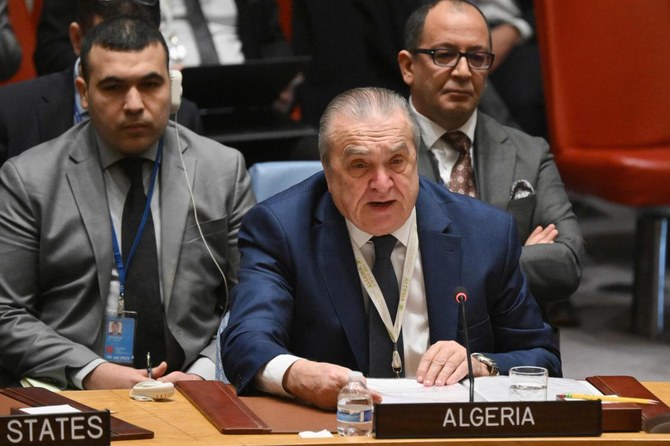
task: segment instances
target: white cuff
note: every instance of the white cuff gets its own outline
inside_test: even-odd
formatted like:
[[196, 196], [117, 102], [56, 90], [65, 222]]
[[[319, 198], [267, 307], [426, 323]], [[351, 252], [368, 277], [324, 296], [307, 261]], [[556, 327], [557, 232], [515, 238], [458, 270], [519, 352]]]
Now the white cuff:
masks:
[[73, 386], [78, 389], [84, 389], [83, 385], [83, 381], [86, 377], [89, 374], [96, 368], [100, 365], [106, 362], [103, 358], [99, 358], [92, 361], [85, 366], [69, 376], [68, 378]]
[[185, 373], [195, 374], [201, 377], [205, 380], [215, 380], [215, 374], [216, 368], [213, 361], [206, 357], [199, 357], [188, 369]]
[[255, 382], [256, 386], [261, 390], [270, 393], [286, 397], [294, 397], [284, 389], [282, 384], [285, 373], [294, 362], [303, 358], [287, 354], [283, 354], [277, 356], [268, 362], [264, 367], [260, 369], [256, 375]]
[[509, 23], [516, 28], [519, 32], [520, 36], [517, 42], [517, 46], [518, 45], [528, 40], [533, 34], [533, 30], [529, 23], [524, 20], [520, 18], [510, 18]]

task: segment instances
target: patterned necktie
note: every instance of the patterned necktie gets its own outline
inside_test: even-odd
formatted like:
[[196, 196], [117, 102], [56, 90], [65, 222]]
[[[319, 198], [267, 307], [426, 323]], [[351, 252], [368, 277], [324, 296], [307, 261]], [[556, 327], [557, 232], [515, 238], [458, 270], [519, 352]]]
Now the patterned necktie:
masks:
[[[397, 240], [394, 236], [390, 235], [371, 238], [375, 249], [375, 260], [372, 271], [382, 293], [393, 322], [396, 316], [399, 300], [398, 284], [391, 260], [391, 255]], [[392, 367], [393, 345], [387, 330], [374, 304], [370, 303], [369, 312], [369, 377], [395, 377]], [[398, 341], [398, 350], [402, 358], [403, 354], [402, 337]]]
[[[152, 363], [156, 365], [166, 359], [166, 347], [163, 308], [160, 296], [157, 249], [153, 220], [149, 212], [142, 235], [130, 264], [130, 268], [126, 268], [125, 297], [126, 310], [137, 312], [137, 323], [134, 346], [134, 367], [144, 369], [147, 365], [146, 361], [147, 353], [151, 353]], [[132, 245], [138, 231], [147, 201], [142, 180], [142, 167], [143, 159], [135, 158], [127, 158], [118, 162], [130, 181], [131, 185], [125, 200], [122, 218], [122, 248], [124, 265], [127, 265], [127, 258]]]
[[452, 169], [450, 179], [449, 188], [451, 191], [477, 198], [477, 193], [474, 174], [470, 154], [470, 139], [461, 131], [447, 132], [442, 138], [456, 150], [459, 154], [458, 158]]

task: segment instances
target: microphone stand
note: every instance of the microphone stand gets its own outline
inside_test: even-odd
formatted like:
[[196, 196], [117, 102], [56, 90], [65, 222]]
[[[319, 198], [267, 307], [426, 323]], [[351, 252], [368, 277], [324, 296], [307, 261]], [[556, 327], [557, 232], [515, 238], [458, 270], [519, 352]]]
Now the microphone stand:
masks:
[[464, 332], [467, 358], [468, 372], [468, 378], [470, 386], [469, 393], [469, 401], [474, 403], [474, 376], [472, 363], [468, 333], [468, 327], [466, 317], [465, 303], [467, 300], [467, 292], [464, 288], [460, 287], [456, 290], [456, 294], [455, 298], [460, 307], [461, 320]]

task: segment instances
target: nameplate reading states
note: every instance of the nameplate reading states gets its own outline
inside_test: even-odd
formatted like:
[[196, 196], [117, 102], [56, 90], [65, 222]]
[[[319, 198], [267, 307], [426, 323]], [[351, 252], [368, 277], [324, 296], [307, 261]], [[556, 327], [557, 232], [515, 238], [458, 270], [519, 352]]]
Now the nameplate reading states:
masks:
[[110, 442], [110, 411], [88, 411], [86, 412], [47, 414], [40, 415], [28, 414], [16, 414], [0, 417], [0, 445], [8, 445], [25, 446], [32, 445], [55, 446], [75, 446], [79, 445], [94, 446], [108, 446]]
[[538, 402], [425, 403], [419, 404], [375, 404], [375, 438], [429, 438], [452, 437], [508, 437], [553, 436], [600, 436], [602, 431], [602, 407], [600, 401], [546, 401]]

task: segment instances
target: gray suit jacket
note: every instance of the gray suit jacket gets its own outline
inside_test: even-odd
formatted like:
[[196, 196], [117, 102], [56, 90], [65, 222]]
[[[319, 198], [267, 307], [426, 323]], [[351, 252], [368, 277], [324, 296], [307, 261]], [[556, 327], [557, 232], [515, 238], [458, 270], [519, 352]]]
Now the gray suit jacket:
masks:
[[[555, 243], [529, 246], [523, 248], [520, 262], [522, 270], [528, 279], [530, 289], [541, 305], [568, 297], [579, 286], [584, 252], [584, 243], [581, 232], [548, 145], [544, 139], [531, 136], [518, 130], [504, 126], [485, 114], [479, 112], [475, 136], [474, 151], [476, 184], [481, 200], [510, 212], [516, 219], [520, 239], [523, 243], [537, 225], [545, 226], [553, 222], [560, 233]], [[440, 181], [436, 161], [422, 141], [419, 156], [419, 173], [435, 181]], [[512, 199], [510, 193], [519, 180], [525, 180], [532, 186], [534, 193], [524, 198]]]
[[[103, 321], [113, 265], [111, 225], [101, 166], [93, 130], [89, 123], [82, 123], [60, 136], [7, 161], [0, 171], [0, 336], [0, 385], [5, 386], [26, 375], [47, 380], [63, 387], [67, 385], [67, 370], [82, 367], [102, 354], [104, 340]], [[171, 122], [166, 133], [160, 176], [161, 238], [161, 263], [163, 299], [168, 327], [185, 352], [184, 371], [199, 355], [215, 359], [215, 335], [227, 297], [224, 281], [200, 240], [176, 143], [175, 124]], [[235, 280], [239, 262], [237, 234], [241, 218], [254, 203], [249, 180], [241, 154], [179, 126], [183, 156], [196, 203], [202, 230], [217, 261], [226, 273], [229, 287]]]

